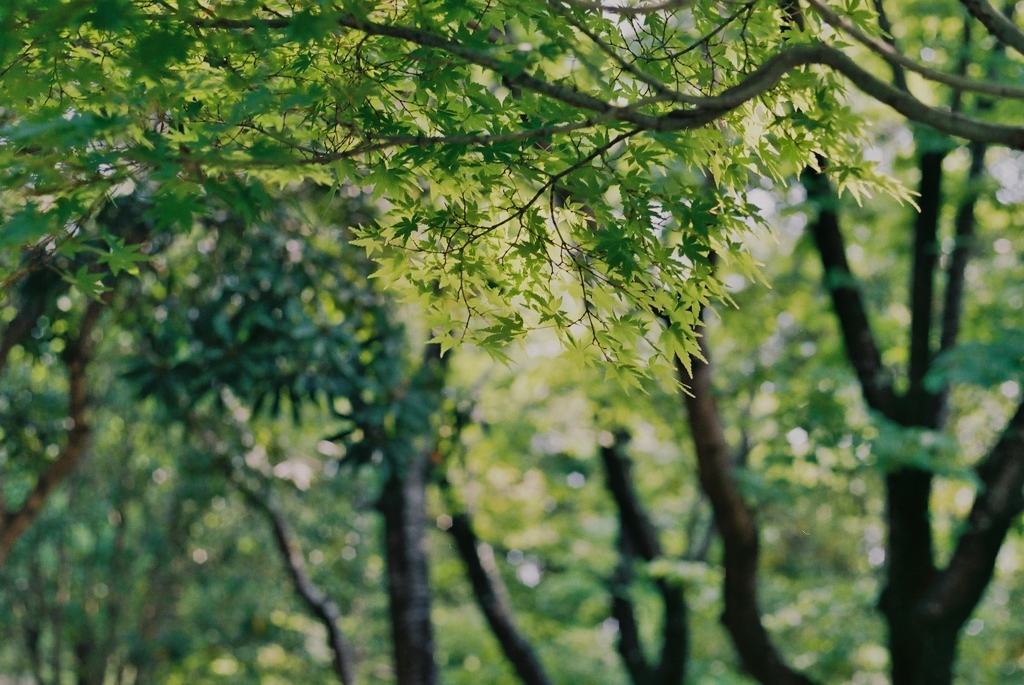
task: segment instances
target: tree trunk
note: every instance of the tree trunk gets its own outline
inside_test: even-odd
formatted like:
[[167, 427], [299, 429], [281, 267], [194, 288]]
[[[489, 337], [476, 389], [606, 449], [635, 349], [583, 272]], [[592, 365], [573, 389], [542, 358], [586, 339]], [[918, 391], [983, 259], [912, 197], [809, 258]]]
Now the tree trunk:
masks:
[[378, 506], [384, 518], [387, 579], [397, 681], [397, 685], [438, 685], [439, 679], [434, 657], [434, 643], [430, 613], [431, 602], [426, 545], [425, 510], [425, 485], [430, 463], [428, 454], [424, 453], [414, 457], [407, 463], [403, 472], [392, 473], [385, 484]]
[[630, 437], [624, 433], [617, 433], [613, 445], [601, 447], [601, 456], [606, 478], [606, 485], [618, 507], [620, 523], [620, 564], [613, 582], [613, 616], [619, 621], [620, 631], [619, 651], [634, 682], [661, 685], [680, 685], [685, 679], [688, 656], [689, 640], [686, 604], [682, 586], [659, 577], [655, 583], [663, 599], [664, 621], [662, 632], [662, 647], [657, 667], [651, 668], [646, 662], [636, 629], [632, 606], [629, 600], [628, 591], [634, 554], [649, 562], [661, 557], [663, 553], [657, 530], [644, 508], [636, 491], [632, 475], [632, 462], [623, 450]]
[[810, 685], [813, 681], [788, 666], [778, 652], [762, 623], [757, 596], [758, 548], [758, 531], [754, 516], [739, 489], [721, 416], [713, 394], [708, 339], [705, 333], [699, 340], [703, 359], [691, 355], [689, 371], [679, 359], [677, 365], [680, 380], [689, 390], [684, 399], [696, 453], [701, 486], [712, 505], [714, 516], [724, 544], [724, 607], [722, 618], [745, 669], [763, 685]]
[[887, 476], [886, 483], [889, 532], [887, 548], [887, 582], [878, 606], [887, 618], [893, 685], [914, 685], [923, 664], [925, 635], [926, 631], [919, 613], [919, 606], [935, 575], [928, 508], [932, 477], [930, 473], [919, 469], [904, 468]]
[[[1024, 509], [1024, 404], [1009, 422], [1001, 438], [977, 468], [981, 484], [973, 508], [946, 569], [935, 568], [929, 507], [932, 472], [908, 465], [887, 475], [887, 584], [878, 603], [888, 622], [893, 685], [951, 685], [959, 633], [990, 582], [997, 555], [1009, 527]], [[907, 427], [938, 428], [945, 422], [944, 392], [932, 393], [923, 383], [933, 361], [934, 277], [937, 266], [937, 222], [942, 203], [942, 152], [928, 150], [921, 155], [921, 209], [915, 221], [914, 260], [911, 282], [911, 318], [909, 390], [902, 398], [893, 392], [889, 373], [883, 367], [854, 278], [849, 269], [835, 207], [836, 197], [822, 174], [808, 170], [803, 177], [811, 201], [820, 211], [809, 227], [821, 258], [850, 363], [858, 375], [866, 403], [891, 421]], [[963, 275], [969, 255], [974, 221], [972, 191], [956, 216], [956, 248], [949, 267], [938, 349], [947, 350], [955, 346], [963, 303]], [[983, 171], [984, 145], [971, 146], [972, 160], [968, 181], [975, 184]]]

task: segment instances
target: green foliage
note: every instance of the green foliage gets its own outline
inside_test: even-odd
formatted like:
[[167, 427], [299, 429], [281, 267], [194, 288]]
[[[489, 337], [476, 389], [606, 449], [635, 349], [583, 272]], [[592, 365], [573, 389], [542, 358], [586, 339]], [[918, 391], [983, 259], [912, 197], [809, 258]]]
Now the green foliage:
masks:
[[[32, 312], [30, 329], [11, 349], [0, 382], [0, 505], [15, 512], [69, 440], [66, 351], [92, 301], [106, 302], [88, 371], [91, 447], [0, 569], [0, 676], [49, 682], [322, 683], [332, 677], [325, 629], [296, 595], [266, 519], [239, 492], [243, 487], [278, 499], [313, 582], [338, 603], [361, 683], [394, 682], [380, 518], [374, 509], [384, 481], [403, 475], [410, 456], [428, 454], [451, 493], [428, 486], [429, 547], [439, 663], [444, 683], [518, 682], [478, 610], [446, 527], [446, 516], [468, 512], [517, 622], [556, 683], [626, 684], [609, 607], [620, 523], [597, 456], [616, 431], [626, 430], [638, 495], [658, 529], [666, 558], [633, 565], [632, 599], [648, 656], [660, 649], [663, 610], [657, 580], [682, 585], [690, 614], [689, 681], [749, 685], [722, 624], [722, 546], [700, 487], [673, 362], [697, 351], [693, 328], [704, 308], [716, 394], [738, 465], [737, 476], [760, 526], [763, 620], [787, 661], [821, 682], [882, 683], [888, 670], [884, 624], [875, 610], [885, 571], [884, 476], [908, 464], [935, 473], [931, 516], [939, 565], [950, 556], [977, 489], [973, 469], [997, 438], [1022, 388], [1021, 222], [1020, 157], [991, 149], [988, 180], [967, 182], [968, 150], [947, 137], [892, 122], [866, 133], [862, 117], [878, 117], [877, 104], [847, 96], [836, 74], [813, 66], [793, 70], [773, 88], [705, 125], [677, 131], [647, 129], [522, 85], [526, 77], [651, 118], [678, 108], [649, 82], [675, 84], [689, 98], [723, 91], [785, 46], [838, 37], [813, 21], [803, 30], [785, 26], [776, 3], [693, 3], [680, 11], [628, 18], [549, 2], [305, 3], [10, 0], [0, 8], [0, 265], [6, 289], [0, 315], [6, 336], [20, 312]], [[945, 269], [953, 254], [955, 209], [978, 194], [961, 343], [937, 357], [927, 387], [948, 390], [946, 430], [907, 429], [867, 411], [830, 310], [827, 288], [855, 282], [822, 274], [805, 226], [823, 209], [837, 209], [883, 361], [898, 379], [905, 375], [912, 204], [907, 201], [918, 153], [948, 149], [939, 261]], [[1020, 604], [1024, 548], [1018, 523], [1004, 545], [989, 592], [963, 630], [958, 677], [1014, 684], [1024, 667], [1024, 636], [1011, 608]], [[967, 55], [969, 72], [1020, 78], [1021, 60], [961, 39], [963, 21], [948, 2], [892, 6], [900, 46], [950, 68]], [[797, 174], [821, 163], [843, 195], [833, 207], [807, 206]], [[850, 2], [844, 15], [879, 36], [870, 4]], [[431, 42], [366, 29], [368, 21], [437, 39]], [[998, 102], [989, 114], [1017, 122], [1021, 113]], [[912, 82], [913, 89], [943, 102], [943, 89]], [[986, 110], [966, 93], [962, 111]]]
[[1008, 382], [1021, 382], [1024, 378], [1024, 332], [1017, 330], [1002, 330], [997, 332], [995, 339], [987, 342], [974, 342], [962, 345], [949, 352], [939, 359], [934, 373], [928, 379], [934, 388], [940, 388], [947, 383], [964, 384], [973, 384], [985, 387], [990, 387]]
[[[841, 189], [860, 195], [874, 188], [900, 192], [863, 162], [859, 126], [839, 97], [836, 76], [796, 70], [764, 95], [714, 117], [717, 123], [668, 133], [636, 126], [606, 107], [649, 117], [663, 116], [679, 107], [657, 84], [686, 83], [684, 98], [704, 94], [704, 84], [732, 85], [785, 45], [813, 40], [812, 32], [786, 31], [773, 4], [746, 3], [724, 18], [716, 4], [699, 2], [682, 14], [646, 14], [634, 21], [547, 2], [373, 6], [308, 3], [232, 4], [210, 10], [189, 2], [165, 4], [122, 0], [88, 3], [24, 0], [8, 5], [4, 22], [0, 163], [4, 182], [2, 248], [20, 248], [76, 230], [86, 232], [103, 196], [155, 185], [152, 215], [187, 232], [204, 195], [219, 195], [223, 187], [255, 189], [308, 181], [334, 187], [357, 182], [387, 202], [379, 221], [361, 225], [361, 243], [379, 259], [379, 276], [421, 303], [445, 350], [461, 338], [498, 350], [536, 328], [555, 327], [569, 349], [637, 371], [671, 366], [673, 353], [696, 350], [692, 332], [698, 307], [723, 295], [707, 260], [714, 251], [752, 273], [756, 266], [741, 247], [758, 212], [743, 198], [752, 171], [780, 180], [825, 155]], [[134, 257], [116, 242], [107, 261], [114, 275]], [[235, 211], [259, 213], [261, 199], [234, 195]], [[36, 197], [55, 198], [43, 212]]]

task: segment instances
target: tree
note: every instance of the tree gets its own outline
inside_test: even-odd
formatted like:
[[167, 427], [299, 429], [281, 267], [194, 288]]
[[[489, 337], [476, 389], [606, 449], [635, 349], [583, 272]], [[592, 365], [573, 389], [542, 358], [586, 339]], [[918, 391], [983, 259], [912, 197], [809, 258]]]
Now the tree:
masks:
[[[7, 312], [2, 358], [17, 353], [31, 411], [35, 381], [62, 355], [68, 378], [66, 407], [43, 413], [65, 440], [27, 430], [12, 445], [37, 461], [18, 464], [13, 510], [4, 506], [0, 553], [6, 553], [89, 445], [86, 375], [100, 315], [115, 303], [117, 324], [146, 343], [128, 377], [186, 427], [233, 406], [252, 415], [285, 408], [301, 426], [305, 407], [327, 407], [346, 428], [328, 438], [380, 478], [396, 669], [400, 683], [436, 682], [424, 524], [444, 404], [442, 353], [459, 334], [496, 352], [531, 329], [549, 328], [583, 359], [603, 358], [610, 374], [646, 389], [677, 359], [700, 479], [722, 541], [724, 620], [743, 670], [764, 683], [808, 682], [802, 665], [775, 644], [759, 571], [759, 505], [744, 463], [760, 447], [714, 398], [709, 360], [717, 332], [697, 340], [702, 315], [728, 296], [720, 272], [752, 276], [756, 185], [802, 182], [813, 210], [808, 223], [852, 368], [858, 379], [887, 493], [886, 589], [882, 594], [894, 683], [950, 683], [959, 636], [993, 576], [998, 554], [1021, 510], [1024, 452], [1018, 409], [979, 463], [975, 506], [939, 564], [932, 517], [936, 483], [961, 479], [966, 460], [952, 458], [940, 428], [957, 413], [955, 383], [1010, 379], [1019, 369], [1019, 340], [973, 328], [971, 342], [958, 347], [978, 195], [989, 144], [1020, 148], [1020, 28], [984, 2], [950, 3], [938, 30], [903, 12], [890, 21], [880, 4], [838, 12], [821, 3], [747, 3], [725, 8], [706, 2], [616, 8], [579, 2], [477, 7], [463, 3], [369, 8], [240, 4], [226, 8], [110, 1], [93, 5], [42, 1], [15, 3], [4, 11], [3, 131], [5, 284], [16, 305]], [[861, 158], [858, 127], [874, 98], [912, 121], [920, 183], [914, 222], [905, 384], [893, 343], [879, 343], [846, 254], [841, 192], [907, 194]], [[620, 656], [633, 679], [681, 680], [688, 634], [678, 545], [663, 544], [630, 481], [628, 461], [612, 440], [601, 454], [618, 515], [617, 562], [602, 584], [616, 621]], [[378, 199], [379, 217], [359, 223], [357, 244], [377, 256], [380, 278], [401, 280], [427, 304], [426, 330], [435, 331], [423, 354], [411, 354], [381, 300], [371, 293], [317, 310], [319, 281], [340, 266], [351, 285], [367, 274], [295, 228], [275, 184], [311, 211], [305, 181]], [[448, 516], [478, 604], [521, 677], [551, 678], [503, 604], [467, 510]], [[203, 292], [176, 291], [189, 259], [168, 271], [161, 250], [185, 242], [198, 217], [210, 232]], [[942, 178], [957, 146], [948, 135], [969, 139], [966, 195], [946, 203]], [[934, 314], [944, 205], [955, 209], [941, 319]], [[664, 619], [645, 623], [633, 580], [637, 565], [645, 568]], [[661, 654], [655, 667], [643, 651], [648, 626], [659, 625]], [[118, 275], [151, 260], [140, 292]], [[231, 463], [215, 441], [207, 465], [224, 471]], [[844, 77], [870, 98], [846, 101], [840, 94]], [[850, 56], [892, 70], [890, 79], [874, 76]], [[79, 677], [95, 681], [99, 666], [82, 656]], [[311, 602], [293, 562], [292, 578], [315, 613], [326, 604]], [[993, 367], [970, 362], [970, 352], [999, 361]], [[806, 445], [809, 432], [801, 426], [790, 442]], [[327, 633], [340, 612], [327, 612]]]

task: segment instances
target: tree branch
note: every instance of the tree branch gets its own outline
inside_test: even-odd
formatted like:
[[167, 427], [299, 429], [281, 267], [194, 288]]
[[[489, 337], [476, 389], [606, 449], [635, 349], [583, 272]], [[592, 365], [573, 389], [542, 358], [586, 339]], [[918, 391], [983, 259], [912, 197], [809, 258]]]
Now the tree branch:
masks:
[[693, 4], [693, 0], [663, 0], [657, 3], [651, 4], [627, 5], [609, 5], [590, 0], [560, 0], [566, 4], [577, 8], [631, 17], [640, 16], [665, 11], [672, 11], [686, 8]]
[[634, 607], [628, 592], [633, 579], [634, 552], [630, 545], [630, 541], [623, 528], [618, 537], [619, 560], [610, 583], [610, 593], [612, 597], [611, 615], [618, 624], [618, 638], [616, 646], [625, 667], [634, 685], [646, 685], [652, 682], [653, 670], [644, 653]]
[[901, 423], [905, 425], [937, 428], [937, 406], [934, 396], [924, 388], [924, 379], [930, 368], [933, 354], [931, 340], [934, 300], [934, 278], [938, 255], [937, 235], [939, 215], [942, 204], [942, 163], [946, 156], [946, 150], [927, 150], [920, 155], [919, 210], [915, 216], [912, 271], [910, 288], [911, 298], [911, 316], [909, 350], [909, 385]]
[[1003, 13], [998, 10], [985, 0], [960, 0], [962, 5], [989, 30], [991, 34], [1004, 44], [1024, 55], [1024, 31]]
[[344, 685], [355, 684], [354, 657], [350, 647], [343, 635], [339, 624], [341, 612], [337, 604], [320, 588], [314, 583], [307, 570], [304, 557], [295, 534], [280, 507], [268, 497], [264, 498], [236, 480], [235, 485], [250, 503], [265, 514], [272, 527], [274, 538], [295, 590], [326, 629], [333, 656], [332, 665], [337, 676]]
[[35, 486], [17, 511], [5, 512], [0, 522], [0, 568], [18, 539], [22, 535], [41, 510], [51, 492], [68, 476], [86, 450], [92, 433], [86, 415], [90, 399], [88, 393], [86, 374], [93, 347], [92, 335], [99, 317], [110, 298], [109, 291], [101, 301], [90, 301], [80, 324], [78, 336], [68, 342], [63, 355], [69, 378], [69, 394], [68, 415], [73, 424], [64, 447], [57, 457], [38, 478]]
[[[625, 432], [617, 432], [612, 445], [601, 447], [601, 456], [606, 476], [606, 484], [619, 510], [621, 530], [620, 534], [623, 551], [622, 564], [630, 564], [633, 551], [648, 563], [664, 555], [656, 529], [645, 511], [635, 490], [631, 473], [632, 463], [623, 451], [629, 437]], [[687, 622], [687, 608], [681, 586], [659, 577], [656, 583], [664, 605], [664, 620], [661, 656], [652, 682], [663, 685], [677, 685], [685, 680], [689, 638]], [[639, 640], [622, 631], [622, 624], [620, 619], [620, 650], [631, 674], [638, 669], [643, 656]], [[616, 610], [616, 603], [626, 598], [624, 587], [621, 593], [613, 595], [613, 615]], [[629, 659], [636, 661], [632, 667]]]
[[859, 379], [863, 395], [868, 406], [895, 421], [897, 403], [891, 375], [883, 365], [859, 290], [846, 258], [845, 245], [838, 221], [837, 208], [838, 199], [825, 174], [807, 168], [801, 178], [808, 192], [808, 202], [817, 208], [818, 215], [808, 224], [822, 262], [825, 285], [831, 296], [834, 311], [839, 321], [847, 356]]
[[1024, 402], [1008, 423], [1000, 439], [976, 470], [983, 484], [981, 490], [976, 498], [967, 522], [967, 530], [961, 535], [947, 568], [938, 575], [923, 602], [923, 612], [925, 619], [933, 623], [942, 622], [955, 632], [962, 626], [978, 602], [993, 573], [996, 558], [1012, 521], [1024, 510], [1022, 491], [1024, 487]]
[[615, 432], [613, 445], [601, 446], [600, 453], [606, 476], [606, 485], [614, 500], [619, 512], [622, 530], [628, 535], [632, 547], [640, 557], [649, 562], [663, 555], [656, 528], [644, 510], [634, 487], [631, 471], [632, 465], [628, 457], [623, 454], [623, 450], [630, 437], [624, 432]]
[[[806, 0], [824, 21], [835, 28], [846, 33], [890, 64], [894, 70], [894, 79], [900, 90], [906, 91], [907, 87], [903, 69], [916, 73], [927, 79], [961, 90], [1014, 99], [1024, 99], [1024, 88], [1012, 85], [972, 79], [959, 74], [951, 74], [919, 64], [896, 49], [894, 44], [877, 39], [863, 32], [847, 19], [841, 16], [819, 0]], [[876, 0], [876, 7], [880, 7], [880, 0]], [[880, 25], [885, 14], [880, 14]], [[892, 28], [883, 27], [887, 32]]]
[[[520, 65], [418, 28], [382, 24], [348, 14], [336, 17], [337, 25], [370, 35], [388, 37], [439, 50], [496, 73], [509, 85], [527, 89], [577, 108], [607, 115], [612, 119], [652, 131], [678, 131], [702, 127], [775, 87], [789, 71], [802, 66], [817, 64], [828, 66], [843, 74], [858, 88], [912, 120], [932, 127], [941, 132], [983, 142], [999, 144], [1024, 150], [1024, 128], [992, 124], [953, 112], [932, 108], [905, 92], [874, 77], [841, 51], [821, 43], [790, 46], [771, 57], [739, 83], [712, 97], [693, 97], [679, 93], [672, 98], [683, 98], [695, 106], [688, 109], [679, 109], [663, 114], [649, 114], [638, 111], [639, 104], [618, 106], [582, 92], [571, 86], [550, 82], [523, 71]], [[226, 19], [196, 20], [194, 26], [211, 29], [246, 30], [258, 25], [268, 28], [284, 29], [290, 26], [291, 19], [282, 18]]]
[[[885, 42], [896, 51], [896, 45], [891, 23], [886, 12], [883, 0], [874, 0], [874, 5], [878, 18], [878, 25], [885, 35]], [[893, 79], [897, 87], [904, 91], [908, 90], [906, 76], [902, 67], [897, 64], [891, 64], [893, 72]]]
[[955, 242], [947, 270], [947, 282], [944, 296], [940, 340], [940, 353], [954, 348], [959, 333], [964, 292], [966, 267], [973, 250], [975, 219], [974, 212], [978, 194], [977, 186], [984, 169], [984, 159], [987, 148], [984, 144], [972, 143], [970, 147], [971, 161], [967, 177], [967, 194], [958, 210], [955, 221]]
[[[970, 146], [971, 161], [967, 177], [967, 194], [958, 210], [955, 221], [954, 247], [947, 270], [947, 283], [944, 299], [940, 337], [940, 353], [954, 348], [958, 336], [962, 313], [965, 270], [973, 249], [975, 222], [974, 212], [978, 196], [979, 181], [984, 171], [984, 164], [987, 146], [973, 141]], [[986, 111], [993, 109], [994, 102], [990, 99], [980, 99], [977, 105], [979, 110]], [[1016, 6], [1012, 0], [1007, 1], [1003, 14], [1009, 19], [1013, 18]], [[1004, 44], [998, 44], [995, 49], [996, 54], [1003, 54], [1006, 50]]]
[[[551, 685], [551, 681], [539, 660], [532, 646], [515, 625], [510, 608], [503, 592], [503, 587], [494, 567], [493, 554], [486, 565], [480, 554], [481, 544], [473, 529], [468, 513], [460, 512], [452, 515], [452, 524], [448, 531], [455, 541], [458, 553], [465, 567], [477, 603], [508, 660], [524, 685]], [[448, 490], [447, 481], [442, 481], [442, 489]]]
[[[579, 130], [588, 129], [612, 119], [611, 112], [591, 117], [578, 122], [550, 126], [502, 134], [474, 134], [443, 136], [371, 136], [365, 144], [346, 150], [333, 153], [302, 149], [301, 152], [308, 154], [308, 158], [292, 161], [296, 164], [325, 164], [351, 158], [371, 152], [386, 150], [402, 146], [473, 145], [482, 146], [505, 142], [532, 141]], [[650, 104], [658, 100], [651, 98]]]

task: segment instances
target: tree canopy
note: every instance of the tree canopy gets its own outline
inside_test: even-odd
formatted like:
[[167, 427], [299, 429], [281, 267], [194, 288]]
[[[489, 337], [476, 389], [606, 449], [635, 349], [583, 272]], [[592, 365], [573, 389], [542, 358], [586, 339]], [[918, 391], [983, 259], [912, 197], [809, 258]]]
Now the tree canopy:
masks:
[[[38, 258], [79, 250], [105, 197], [148, 188], [158, 222], [187, 228], [213, 194], [254, 211], [269, 200], [263, 189], [308, 180], [333, 188], [356, 181], [387, 201], [388, 209], [361, 237], [369, 251], [382, 250], [380, 270], [428, 299], [445, 348], [462, 336], [497, 347], [536, 327], [553, 326], [572, 344], [629, 365], [651, 355], [637, 345], [663, 315], [673, 324], [655, 333], [655, 359], [694, 351], [693, 328], [698, 307], [721, 294], [706, 257], [713, 252], [753, 270], [740, 247], [757, 214], [744, 193], [753, 170], [780, 182], [805, 167], [825, 167], [842, 192], [901, 191], [862, 157], [866, 131], [844, 94], [850, 84], [917, 123], [975, 141], [1021, 148], [1019, 61], [990, 50], [965, 72], [950, 53], [948, 70], [921, 64], [894, 48], [871, 8], [763, 2], [604, 6], [588, 2], [258, 3], [15, 1], [3, 8], [3, 146], [5, 247], [14, 250], [54, 238]], [[983, 2], [962, 5], [1012, 50], [1020, 48], [1019, 31]], [[999, 100], [996, 107], [948, 109], [934, 103], [945, 88]], [[111, 274], [134, 263], [132, 253], [108, 241]], [[80, 287], [99, 293], [101, 276], [70, 273]], [[9, 265], [8, 285], [25, 271]], [[904, 73], [924, 81], [909, 91]]]

